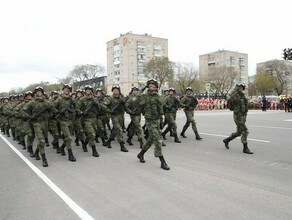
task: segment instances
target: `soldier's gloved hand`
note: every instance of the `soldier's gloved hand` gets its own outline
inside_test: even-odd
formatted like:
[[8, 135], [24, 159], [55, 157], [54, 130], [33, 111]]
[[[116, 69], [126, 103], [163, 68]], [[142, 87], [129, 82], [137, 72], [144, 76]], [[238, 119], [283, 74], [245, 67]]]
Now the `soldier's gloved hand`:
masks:
[[66, 110], [66, 108], [64, 108], [60, 110], [60, 114], [65, 114]]
[[99, 105], [100, 104], [96, 101], [94, 101], [92, 102], [93, 106], [98, 107]]
[[106, 111], [110, 114], [113, 114], [115, 112], [111, 110]]
[[33, 115], [29, 117], [31, 118], [29, 119], [34, 120], [38, 118], [36, 114]]
[[87, 116], [89, 114], [86, 112], [81, 112], [82, 117], [83, 116]]

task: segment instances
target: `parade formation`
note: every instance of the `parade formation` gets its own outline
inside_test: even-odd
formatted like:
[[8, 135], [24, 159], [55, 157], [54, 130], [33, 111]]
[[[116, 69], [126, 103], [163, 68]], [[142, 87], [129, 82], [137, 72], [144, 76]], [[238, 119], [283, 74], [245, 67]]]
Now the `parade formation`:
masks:
[[[136, 156], [141, 163], [145, 163], [145, 154], [152, 145], [154, 145], [154, 156], [159, 158], [162, 169], [166, 170], [170, 169], [162, 153], [162, 147], [168, 131], [174, 139], [174, 143], [181, 143], [181, 138], [187, 138], [185, 132], [191, 126], [195, 139], [199, 141], [201, 140], [194, 117], [194, 111], [199, 102], [195, 96], [191, 87], [186, 87], [184, 96], [177, 98], [175, 88], [168, 88], [161, 97], [158, 93], [159, 83], [154, 79], [149, 79], [144, 89], [133, 87], [129, 95], [124, 96], [119, 86], [112, 86], [112, 96], [107, 95], [100, 88], [95, 90], [89, 85], [85, 86], [83, 90], [79, 89], [73, 92], [70, 84], [63, 85], [62, 94], [54, 91], [47, 95], [43, 88], [39, 86], [33, 91], [28, 91], [24, 94], [1, 98], [0, 114], [1, 112], [0, 124], [2, 133], [8, 137], [13, 136], [13, 140], [17, 141], [29, 154], [31, 158], [42, 161], [43, 167], [48, 167], [48, 161], [45, 153], [46, 147], [50, 146], [48, 135], [52, 137], [51, 144], [56, 153], [64, 156], [68, 153], [68, 160], [72, 162], [78, 161], [74, 155], [73, 142], [77, 146], [81, 146], [85, 153], [90, 151], [93, 157], [99, 157], [98, 148], [100, 141], [103, 147], [112, 148], [111, 142], [118, 141], [121, 152], [128, 152], [126, 144], [133, 145], [132, 138], [137, 135], [141, 152]], [[248, 103], [243, 91], [246, 86], [242, 83], [238, 83], [230, 96], [227, 107], [234, 112], [234, 121], [238, 130], [223, 141], [225, 146], [229, 150], [228, 143], [236, 137], [240, 135], [243, 146], [243, 153], [252, 154], [247, 145], [248, 130], [245, 124], [248, 110]], [[176, 125], [176, 114], [179, 109], [183, 109], [186, 117], [186, 122], [181, 131]], [[126, 128], [125, 122], [125, 114], [129, 114], [131, 120]], [[145, 120], [145, 125], [140, 124], [143, 116]], [[123, 133], [128, 133], [125, 141]]]

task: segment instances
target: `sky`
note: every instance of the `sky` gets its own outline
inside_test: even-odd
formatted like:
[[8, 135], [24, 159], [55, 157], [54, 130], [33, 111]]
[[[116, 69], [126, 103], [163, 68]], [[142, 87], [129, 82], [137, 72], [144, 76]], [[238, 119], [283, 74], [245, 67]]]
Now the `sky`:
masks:
[[22, 88], [43, 81], [54, 83], [67, 76], [74, 66], [84, 64], [98, 64], [106, 67], [106, 43], [111, 40], [129, 32], [136, 34], [142, 34], [147, 33], [153, 36], [168, 39], [168, 55], [170, 60], [174, 62], [193, 63], [198, 69], [199, 55], [224, 49], [248, 54], [249, 70], [249, 75], [255, 75], [256, 63], [258, 63], [273, 59], [282, 59], [282, 49], [292, 47], [292, 34], [289, 9], [292, 3], [287, 0], [267, 1], [207, 0], [149, 0], [145, 1], [125, 0], [79, 0], [8, 0], [1, 0], [0, 8], [0, 92], [7, 92], [13, 89]]

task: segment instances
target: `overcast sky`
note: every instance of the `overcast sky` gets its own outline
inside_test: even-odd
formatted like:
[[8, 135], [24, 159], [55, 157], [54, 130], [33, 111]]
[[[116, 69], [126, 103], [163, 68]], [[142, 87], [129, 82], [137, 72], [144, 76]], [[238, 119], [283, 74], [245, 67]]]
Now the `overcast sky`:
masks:
[[0, 6], [0, 92], [8, 91], [13, 88], [22, 87], [42, 81], [56, 82], [61, 78], [65, 78], [75, 65], [86, 64], [99, 64], [106, 67], [106, 42], [130, 31], [135, 34], [141, 34], [148, 33], [155, 37], [168, 38], [169, 60], [176, 62], [189, 62], [198, 66], [199, 55], [222, 49], [247, 53], [249, 58], [249, 75], [255, 74], [256, 63], [262, 62], [272, 59], [282, 59], [282, 49], [292, 46], [292, 37], [290, 11], [291, 1], [286, 0], [268, 1], [206, 0], [147, 0], [143, 1], [127, 0], [79, 0], [1, 0]]

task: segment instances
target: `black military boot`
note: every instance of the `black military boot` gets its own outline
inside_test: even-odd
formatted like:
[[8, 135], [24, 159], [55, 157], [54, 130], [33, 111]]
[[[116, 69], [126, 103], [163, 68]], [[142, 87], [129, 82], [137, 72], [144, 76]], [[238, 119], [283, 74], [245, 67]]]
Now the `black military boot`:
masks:
[[22, 147], [23, 150], [27, 149], [26, 148], [25, 140], [21, 140], [21, 143], [20, 143]]
[[105, 145], [109, 148], [112, 148], [111, 143], [111, 141], [114, 139], [109, 138], [107, 142], [107, 145]]
[[125, 147], [124, 142], [120, 142], [120, 147], [122, 152], [128, 152], [128, 149]]
[[81, 141], [82, 143], [82, 147], [84, 152], [88, 152], [87, 148], [86, 144], [87, 146], [87, 141]]
[[186, 138], [188, 137], [186, 136], [185, 135], [185, 131], [188, 129], [186, 128], [188, 127], [184, 126], [182, 131], [180, 135], [181, 137]]
[[75, 142], [76, 146], [80, 146], [79, 142], [79, 138], [77, 137], [75, 140]]
[[74, 162], [76, 161], [76, 159], [73, 154], [72, 149], [68, 149], [67, 152], [68, 150], [68, 157], [69, 161]]
[[38, 147], [35, 151], [34, 156], [35, 154], [35, 159], [38, 160], [40, 160], [39, 151]]
[[195, 131], [196, 140], [201, 140], [202, 139], [198, 133], [198, 131]]
[[170, 168], [165, 161], [164, 157], [163, 156], [159, 156], [159, 158], [161, 162], [161, 168], [165, 170], [170, 170]]
[[92, 156], [97, 157], [99, 157], [99, 155], [96, 149], [96, 147], [94, 144], [92, 147], [91, 145], [92, 151]]
[[231, 140], [231, 138], [227, 137], [229, 138], [223, 139], [223, 141], [225, 145], [226, 149], [229, 149], [229, 143]]
[[32, 157], [32, 158], [36, 156], [34, 155], [32, 146], [28, 146], [27, 148], [29, 153], [30, 153], [30, 157]]
[[182, 143], [181, 142], [179, 139], [177, 134], [173, 134], [174, 138], [174, 142], [178, 143]]
[[45, 143], [46, 147], [47, 147], [51, 146], [49, 144], [48, 137], [45, 138]]
[[128, 138], [126, 142], [131, 146], [133, 146], [132, 139], [132, 137], [128, 137]]
[[162, 133], [163, 134], [161, 134], [164, 140], [168, 140], [166, 138], [166, 135], [168, 132], [169, 131], [167, 127]]
[[6, 136], [9, 137], [10, 137], [9, 130], [6, 130]]
[[253, 154], [254, 153], [250, 151], [247, 145], [247, 143], [245, 144], [243, 144], [243, 153], [249, 154]]
[[47, 159], [46, 158], [45, 154], [41, 154], [42, 159], [42, 163], [43, 167], [48, 167]]
[[106, 142], [105, 138], [101, 137], [102, 143], [103, 146], [107, 146], [107, 142]]
[[143, 140], [144, 139], [140, 138], [138, 140], [140, 144], [140, 149], [142, 149], [144, 142], [143, 144]]
[[141, 163], [145, 163], [144, 156], [144, 155], [146, 151], [142, 149], [138, 155], [137, 156], [137, 157], [140, 161]]
[[61, 155], [64, 156], [66, 155], [64, 148], [65, 150], [65, 143], [63, 143], [60, 148]]

